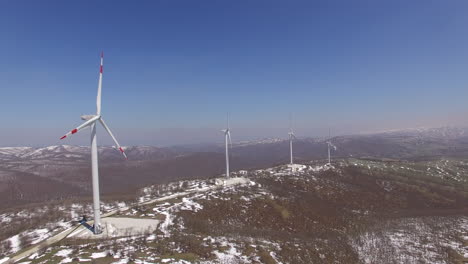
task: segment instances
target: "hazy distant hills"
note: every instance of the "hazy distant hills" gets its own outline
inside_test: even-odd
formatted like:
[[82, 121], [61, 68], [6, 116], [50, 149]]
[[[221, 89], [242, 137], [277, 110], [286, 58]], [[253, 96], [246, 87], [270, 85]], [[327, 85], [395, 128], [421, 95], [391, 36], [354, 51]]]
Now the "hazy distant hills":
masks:
[[441, 139], [453, 139], [460, 138], [468, 136], [468, 128], [445, 126], [447, 127], [429, 128], [412, 128], [406, 129], [392, 130], [370, 133], [368, 134], [383, 135], [391, 136], [414, 137], [434, 138]]
[[429, 128], [409, 129], [389, 131], [372, 134], [338, 137], [334, 139], [335, 145], [341, 146], [336, 153], [341, 156], [354, 156], [361, 157], [365, 156], [381, 158], [408, 159], [421, 159], [444, 156], [455, 157], [460, 157], [468, 155], [468, 128], [446, 127], [439, 128]]
[[[333, 144], [337, 146], [337, 150], [332, 152], [332, 156], [337, 157], [384, 158], [393, 159], [421, 159], [434, 158], [442, 156], [457, 157], [468, 156], [468, 128], [446, 127], [436, 128], [395, 130], [369, 134], [349, 135], [333, 137], [331, 140]], [[258, 143], [252, 142], [245, 144], [234, 145], [232, 151], [233, 155], [249, 159], [250, 162], [263, 164], [270, 162], [279, 163], [288, 161], [289, 142], [286, 140], [275, 140], [267, 141], [263, 140]], [[327, 154], [327, 148], [326, 141], [329, 139], [319, 138], [300, 138], [294, 141], [294, 155], [297, 160], [326, 159]]]
[[[39, 148], [25, 147], [10, 147], [0, 148], [0, 160], [33, 160], [56, 161], [88, 161], [90, 158], [90, 148], [86, 146], [55, 145], [57, 146], [51, 146]], [[177, 153], [170, 149], [151, 146], [134, 146], [130, 147], [124, 147], [127, 154], [132, 157], [132, 160], [156, 160], [174, 157]], [[109, 161], [122, 160], [123, 157], [118, 150], [113, 147], [99, 147], [100, 160]]]
[[[333, 156], [345, 157], [349, 156], [403, 159], [420, 158], [445, 155], [456, 156], [468, 154], [468, 128], [447, 127], [439, 128], [426, 128], [395, 130], [373, 133], [353, 135], [337, 136], [330, 139], [338, 149], [332, 152]], [[33, 160], [56, 161], [88, 161], [90, 157], [90, 151], [88, 146], [57, 145], [40, 148], [24, 147], [8, 147], [0, 148], [0, 160]], [[258, 162], [281, 162], [288, 159], [289, 144], [287, 139], [280, 139], [274, 138], [240, 142], [234, 142], [232, 146], [232, 155], [242, 159], [247, 158], [247, 163], [254, 165]], [[138, 146], [124, 147], [129, 159], [135, 161], [161, 160], [174, 158], [178, 156], [204, 152], [224, 152], [224, 144], [200, 144], [198, 145], [186, 145], [170, 147]], [[295, 156], [300, 159], [318, 159], [326, 157], [326, 138], [300, 138], [294, 141]], [[99, 147], [100, 160], [107, 161], [117, 161], [122, 160], [121, 154], [113, 147]]]
[[[90, 147], [80, 146], [59, 145], [40, 148], [24, 147], [12, 147], [0, 148], [0, 197], [4, 202], [0, 208], [49, 199], [63, 199], [90, 193]], [[129, 158], [127, 162], [114, 147], [99, 147], [101, 188], [104, 194], [127, 193], [145, 185], [161, 183], [183, 179], [206, 178], [224, 174], [224, 144], [201, 144], [195, 145], [168, 147], [142, 146], [123, 147]], [[468, 158], [468, 129], [452, 127], [398, 130], [356, 135], [338, 136], [331, 139], [337, 150], [332, 152], [332, 158], [346, 158], [350, 157], [376, 159], [417, 160], [429, 160], [443, 157]], [[231, 170], [263, 168], [289, 162], [289, 142], [285, 139], [261, 139], [263, 140], [233, 143], [231, 151]], [[325, 160], [327, 156], [326, 138], [300, 138], [294, 141], [294, 156], [297, 163], [313, 160]]]

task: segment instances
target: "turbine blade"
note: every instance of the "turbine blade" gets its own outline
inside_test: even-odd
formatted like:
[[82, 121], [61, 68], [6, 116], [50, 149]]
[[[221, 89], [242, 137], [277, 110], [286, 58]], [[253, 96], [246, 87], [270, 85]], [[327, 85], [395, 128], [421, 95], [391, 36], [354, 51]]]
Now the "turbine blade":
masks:
[[102, 118], [99, 120], [102, 125], [111, 137], [116, 145], [116, 146], [120, 151], [126, 159], [128, 159], [124, 151], [118, 142], [108, 126], [107, 126]]
[[226, 126], [227, 124], [226, 129], [229, 130], [229, 113], [227, 113], [227, 116], [226, 123], [227, 121]]
[[290, 132], [293, 133], [292, 117], [292, 116], [291, 112], [289, 115], [289, 120]]
[[78, 132], [80, 130], [86, 127], [92, 125], [98, 118], [99, 120], [99, 116], [94, 116], [94, 117], [85, 122], [76, 128], [72, 130], [60, 138], [61, 139], [63, 139], [72, 134], [74, 134]]
[[232, 146], [232, 144], [231, 135], [229, 131], [227, 133], [230, 145], [231, 148]]
[[101, 96], [102, 86], [103, 68], [103, 52], [101, 52], [100, 69], [100, 71], [98, 85], [97, 102], [97, 115], [100, 115], [101, 113]]

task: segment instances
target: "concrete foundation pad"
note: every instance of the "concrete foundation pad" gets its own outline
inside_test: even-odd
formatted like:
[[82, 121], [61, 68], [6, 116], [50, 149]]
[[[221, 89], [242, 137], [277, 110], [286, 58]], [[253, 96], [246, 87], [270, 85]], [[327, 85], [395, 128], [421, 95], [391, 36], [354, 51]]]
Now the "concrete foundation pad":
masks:
[[82, 227], [77, 230], [69, 235], [68, 237], [74, 238], [93, 239], [98, 239], [112, 237], [134, 236], [154, 232], [157, 228], [160, 221], [155, 219], [134, 218], [118, 217], [108, 217], [101, 220], [101, 225], [103, 232], [100, 234], [96, 235], [86, 228]]
[[242, 177], [232, 177], [234, 178], [229, 177], [226, 177], [222, 178], [218, 178], [215, 180], [215, 184], [218, 185], [228, 185], [245, 184], [251, 181], [250, 180], [246, 178]]

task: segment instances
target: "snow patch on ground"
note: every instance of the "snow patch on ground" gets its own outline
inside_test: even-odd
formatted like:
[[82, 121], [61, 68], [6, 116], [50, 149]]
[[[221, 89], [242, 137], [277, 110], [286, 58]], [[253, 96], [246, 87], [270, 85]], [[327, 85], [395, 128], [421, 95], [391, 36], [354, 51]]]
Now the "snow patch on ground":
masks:
[[73, 250], [71, 249], [63, 249], [59, 251], [54, 255], [56, 256], [65, 257], [69, 257], [67, 256], [73, 252]]
[[49, 230], [46, 228], [42, 229], [37, 229], [29, 233], [29, 237], [34, 237], [35, 239], [30, 243], [34, 245], [47, 238], [50, 237]]
[[19, 235], [16, 235], [14, 236], [9, 239], [11, 244], [11, 252], [14, 253], [20, 250], [21, 249], [20, 246], [20, 242]]
[[102, 252], [92, 253], [92, 255], [90, 257], [93, 259], [106, 257], [108, 252], [106, 251]]
[[357, 252], [361, 260], [365, 263], [376, 263], [383, 259], [392, 259], [399, 263], [413, 263], [417, 260], [426, 263], [446, 263], [446, 249], [450, 248], [462, 256], [468, 256], [468, 247], [462, 244], [468, 228], [468, 217], [449, 218], [437, 217], [428, 217], [426, 218], [413, 218], [390, 222], [376, 232], [366, 232], [356, 239], [352, 239], [351, 244]]
[[220, 263], [250, 263], [246, 256], [242, 256], [241, 252], [238, 251], [235, 244], [234, 243], [230, 243], [225, 240], [221, 240], [223, 241], [217, 241], [220, 242], [222, 247], [228, 247], [228, 249], [224, 251], [221, 252], [217, 250], [213, 252], [216, 256]]

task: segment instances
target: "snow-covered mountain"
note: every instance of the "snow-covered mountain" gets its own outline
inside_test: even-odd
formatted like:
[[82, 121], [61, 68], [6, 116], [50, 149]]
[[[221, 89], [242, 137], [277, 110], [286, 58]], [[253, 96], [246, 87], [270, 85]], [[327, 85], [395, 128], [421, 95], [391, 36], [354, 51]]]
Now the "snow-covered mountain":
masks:
[[[333, 137], [332, 141], [338, 148], [334, 155], [342, 157], [351, 156], [355, 157], [364, 156], [399, 158], [406, 158], [435, 155], [468, 155], [468, 129], [457, 127], [440, 127], [438, 128], [419, 128], [384, 131], [374, 133], [339, 136]], [[58, 145], [38, 148], [28, 147], [6, 147], [0, 148], [0, 160], [19, 161], [45, 161], [49, 162], [62, 161], [89, 161], [90, 151], [88, 146]], [[287, 157], [288, 139], [270, 138], [258, 140], [234, 142], [232, 146], [232, 155], [252, 166], [264, 166], [281, 161]], [[124, 147], [129, 159], [135, 161], [169, 159], [190, 153], [215, 152], [224, 152], [224, 146], [211, 144], [202, 145], [170, 147], [140, 146]], [[295, 156], [299, 158], [310, 159], [324, 158], [326, 150], [325, 138], [298, 138], [294, 144]], [[119, 152], [113, 147], [99, 147], [100, 159], [104, 161], [117, 161], [122, 158]]]
[[453, 139], [465, 137], [468, 137], [468, 128], [451, 126], [445, 126], [441, 127], [423, 127], [415, 128], [399, 129], [382, 131], [370, 133], [365, 133], [368, 135], [394, 136], [402, 136], [411, 137], [409, 136], [418, 137], [434, 138], [445, 139]]
[[[0, 160], [58, 160], [62, 161], [69, 160], [88, 160], [90, 156], [90, 147], [86, 146], [56, 145], [52, 146], [36, 148], [30, 147], [0, 147]], [[133, 160], [137, 160], [160, 159], [170, 157], [174, 155], [173, 152], [165, 148], [161, 148], [152, 146], [134, 146], [130, 147], [123, 147], [126, 152]], [[105, 147], [99, 147], [100, 158], [104, 160], [111, 160], [121, 158], [120, 152], [113, 147], [103, 146]]]
[[32, 151], [35, 148], [29, 147], [2, 147], [4, 148], [0, 148], [0, 159], [12, 158], [16, 158], [21, 156]]
[[275, 138], [265, 138], [263, 139], [246, 141], [234, 142], [232, 146], [235, 147], [242, 147], [254, 145], [263, 144], [271, 144], [281, 142], [287, 139]]

